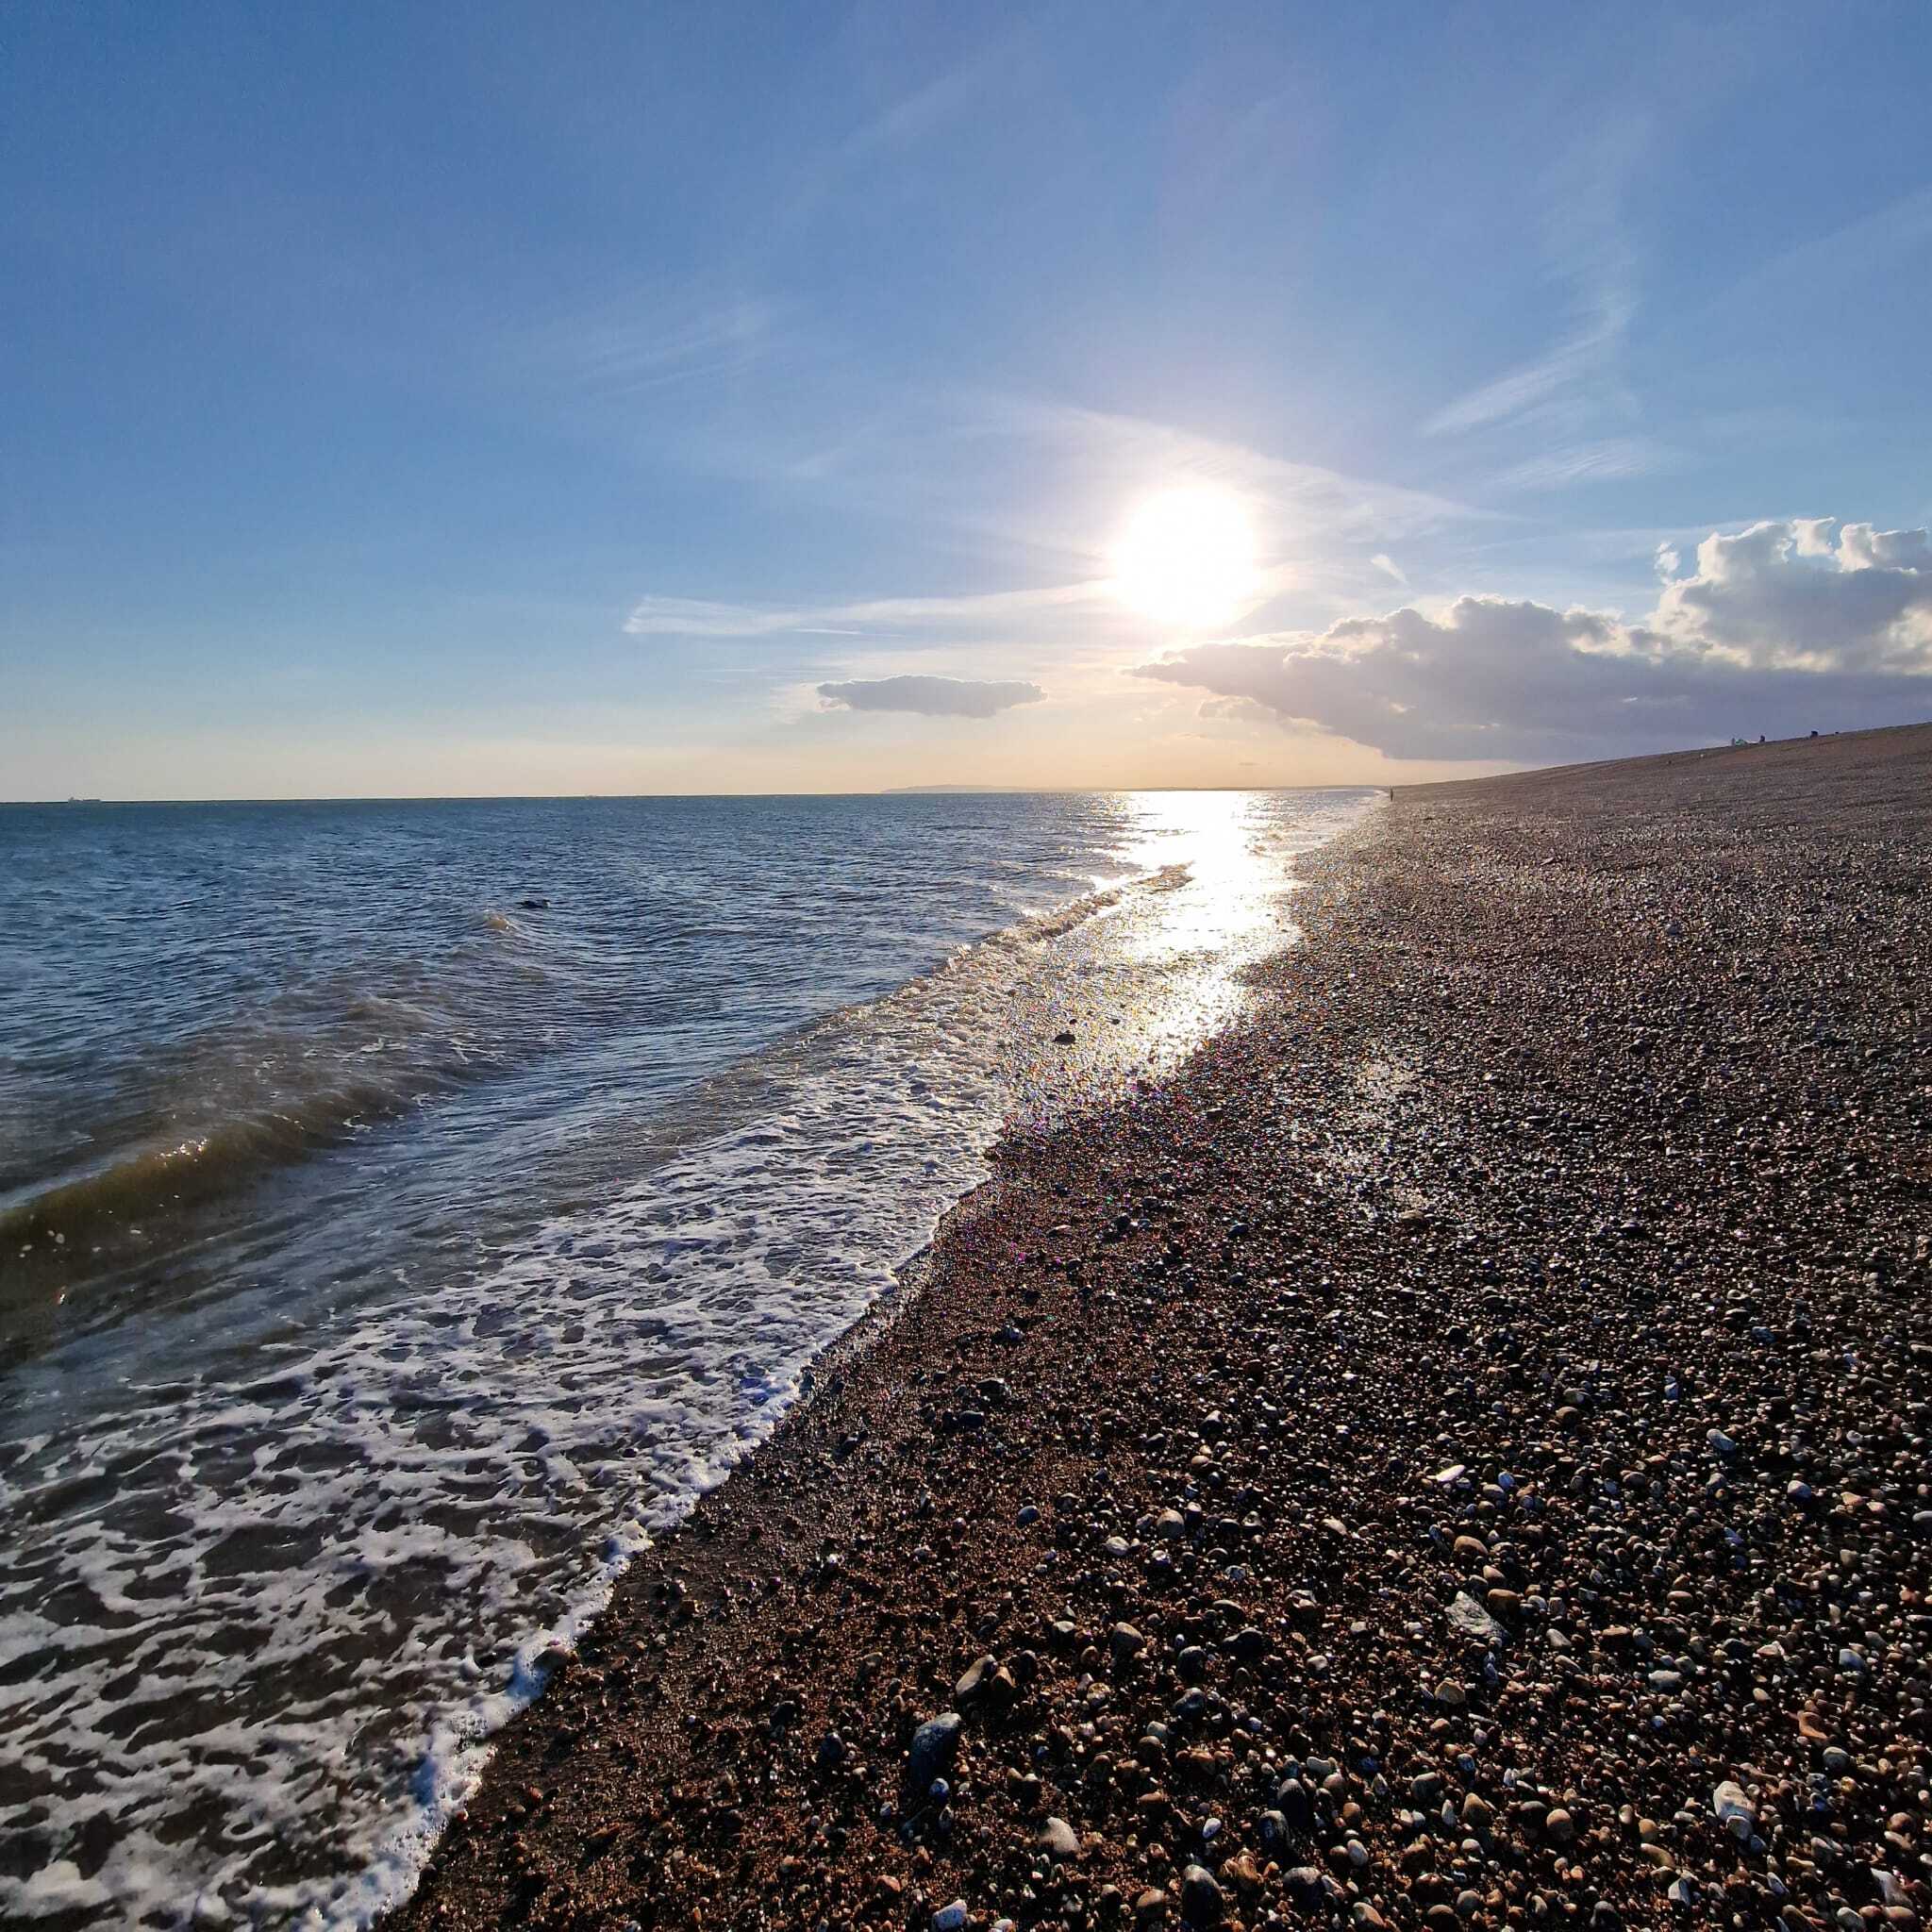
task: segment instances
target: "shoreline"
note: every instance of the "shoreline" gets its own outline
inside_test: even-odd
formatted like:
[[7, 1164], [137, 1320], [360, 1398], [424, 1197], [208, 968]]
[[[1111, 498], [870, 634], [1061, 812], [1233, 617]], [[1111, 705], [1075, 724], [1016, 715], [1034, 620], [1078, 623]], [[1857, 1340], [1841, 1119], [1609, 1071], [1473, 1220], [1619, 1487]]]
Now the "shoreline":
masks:
[[[1057, 1923], [1646, 1924], [1687, 1907], [1801, 1924], [1924, 1912], [1925, 1681], [1924, 1404], [1932, 1371], [1926, 1185], [1907, 1160], [1931, 1071], [1910, 962], [1924, 959], [1932, 726], [1401, 790], [1366, 825], [1299, 860], [1302, 942], [1256, 974], [1273, 995], [1153, 1094], [1002, 1153], [892, 1294], [833, 1344], [775, 1431], [632, 1567], [544, 1694], [499, 1733], [479, 1790], [385, 1924], [935, 1924]], [[1712, 1809], [1729, 1784], [1755, 1814], [1740, 1838]], [[1832, 1097], [1833, 1133], [1794, 1127]]]

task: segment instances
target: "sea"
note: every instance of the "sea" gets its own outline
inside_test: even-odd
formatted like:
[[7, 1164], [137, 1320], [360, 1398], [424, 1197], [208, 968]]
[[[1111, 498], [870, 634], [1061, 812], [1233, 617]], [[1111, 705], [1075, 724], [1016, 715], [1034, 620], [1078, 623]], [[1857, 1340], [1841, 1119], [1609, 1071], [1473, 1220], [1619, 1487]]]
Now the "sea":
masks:
[[0, 1921], [11, 1925], [364, 1925], [405, 1893], [504, 1723], [599, 1611], [626, 1561], [770, 1431], [823, 1349], [890, 1289], [950, 1208], [988, 1177], [993, 1146], [1158, 1083], [1251, 999], [1247, 969], [1291, 939], [1296, 857], [1357, 822], [1374, 793], [1299, 791], [0, 807]]

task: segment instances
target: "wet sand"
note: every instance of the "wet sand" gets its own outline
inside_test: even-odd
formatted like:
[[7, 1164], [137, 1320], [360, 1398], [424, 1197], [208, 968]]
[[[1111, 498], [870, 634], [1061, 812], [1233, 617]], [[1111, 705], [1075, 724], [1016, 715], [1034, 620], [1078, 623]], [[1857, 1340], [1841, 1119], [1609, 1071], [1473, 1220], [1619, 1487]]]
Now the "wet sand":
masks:
[[581, 1653], [517, 1723], [394, 1926], [1195, 1924], [1916, 1926], [1927, 1909], [1932, 1419], [1932, 725], [1404, 791], [1367, 827], [1311, 861], [1303, 942], [1267, 969], [1264, 1007], [1157, 1095], [1002, 1156], [999, 1179], [954, 1217], [915, 1282], [842, 1346], [773, 1440], [634, 1569]]

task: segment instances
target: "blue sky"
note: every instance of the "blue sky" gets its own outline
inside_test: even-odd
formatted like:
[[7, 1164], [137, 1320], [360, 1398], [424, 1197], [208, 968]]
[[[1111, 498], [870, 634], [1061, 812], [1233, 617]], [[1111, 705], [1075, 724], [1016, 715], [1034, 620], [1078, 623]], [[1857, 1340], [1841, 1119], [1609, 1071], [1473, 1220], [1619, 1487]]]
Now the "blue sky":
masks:
[[[1219, 5], [232, 8], [15, 5], [1, 75], [0, 796], [852, 789], [917, 782], [1146, 784], [1375, 780], [1779, 730], [1932, 716], [1932, 425], [1924, 344], [1932, 291], [1932, 14], [1921, 5], [1744, 8]], [[1257, 575], [1241, 608], [1191, 628], [1117, 595], [1120, 534], [1151, 495], [1208, 491], [1252, 532]]]

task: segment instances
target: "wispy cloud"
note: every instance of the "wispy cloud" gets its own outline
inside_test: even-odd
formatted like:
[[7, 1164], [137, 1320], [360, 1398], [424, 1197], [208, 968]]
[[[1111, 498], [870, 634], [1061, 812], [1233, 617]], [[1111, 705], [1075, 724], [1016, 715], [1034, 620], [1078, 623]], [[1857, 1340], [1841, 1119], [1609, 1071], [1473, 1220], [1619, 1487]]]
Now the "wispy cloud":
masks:
[[1033, 589], [975, 594], [876, 598], [823, 607], [782, 608], [655, 595], [641, 598], [624, 625], [630, 635], [726, 638], [751, 638], [789, 633], [854, 636], [891, 632], [894, 626], [913, 630], [1002, 625], [1017, 617], [1108, 605], [1111, 588], [1106, 579]]
[[979, 396], [968, 404], [981, 434], [1005, 435], [1051, 446], [1091, 484], [1103, 484], [1118, 503], [1157, 482], [1208, 481], [1238, 491], [1272, 516], [1265, 536], [1280, 544], [1323, 536], [1403, 536], [1457, 522], [1481, 520], [1488, 514], [1464, 502], [1418, 489], [1382, 483], [1145, 418], [1008, 396]]
[[[1574, 145], [1555, 173], [1552, 202], [1544, 222], [1544, 248], [1550, 275], [1568, 292], [1569, 327], [1548, 351], [1451, 401], [1424, 423], [1424, 435], [1442, 438], [1519, 425], [1588, 443], [1591, 427], [1609, 416], [1626, 420], [1636, 408], [1622, 377], [1623, 352], [1637, 311], [1638, 258], [1622, 212], [1627, 184], [1649, 136], [1647, 119], [1629, 116]], [[1552, 468], [1540, 487], [1611, 473], [1588, 461], [1586, 452], [1552, 451]], [[1597, 441], [1598, 451], [1614, 446]]]
[[1894, 269], [1914, 256], [1932, 251], [1932, 183], [1926, 183], [1833, 229], [1794, 245], [1765, 261], [1717, 293], [1706, 307], [1713, 309], [1749, 302], [1778, 313], [1778, 298], [1797, 285], [1840, 289]]
[[1547, 354], [1461, 396], [1426, 421], [1424, 433], [1438, 436], [1479, 429], [1546, 410], [1555, 402], [1569, 399], [1579, 386], [1595, 381], [1624, 340], [1632, 309], [1627, 304], [1608, 308], [1586, 329], [1555, 346]]
[[768, 357], [777, 340], [781, 309], [770, 299], [747, 291], [705, 283], [648, 282], [564, 306], [497, 334], [489, 359], [497, 377], [608, 404], [675, 385], [732, 377]]
[[1491, 479], [1495, 488], [1513, 491], [1530, 491], [1558, 488], [1579, 481], [1634, 477], [1654, 473], [1678, 459], [1676, 452], [1665, 444], [1641, 437], [1614, 437], [1597, 441], [1564, 444], [1508, 467]]
[[885, 105], [849, 128], [799, 168], [781, 218], [790, 223], [805, 222], [851, 184], [852, 177], [959, 125], [991, 97], [1009, 90], [1033, 37], [1032, 23], [1022, 21], [943, 71], [908, 85]]

